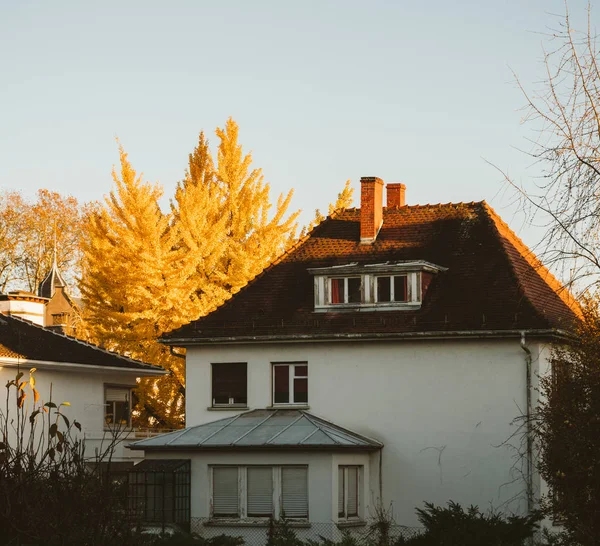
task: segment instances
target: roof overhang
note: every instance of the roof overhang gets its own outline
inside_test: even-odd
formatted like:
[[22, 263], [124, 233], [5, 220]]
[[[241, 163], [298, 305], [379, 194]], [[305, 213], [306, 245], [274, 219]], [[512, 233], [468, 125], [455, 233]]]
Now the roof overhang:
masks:
[[136, 446], [136, 444], [130, 444], [125, 447], [132, 450], [141, 450], [147, 452], [164, 452], [166, 451], [177, 452], [262, 452], [266, 451], [273, 452], [281, 452], [292, 451], [296, 453], [300, 451], [321, 452], [371, 452], [378, 451], [384, 447], [383, 445], [375, 446], [354, 446], [350, 447], [330, 445], [314, 446], [298, 446], [294, 445], [290, 446], [274, 445], [248, 446], [227, 445], [219, 446], [158, 446], [152, 447]]
[[24, 358], [6, 357], [0, 357], [0, 367], [27, 367], [25, 368], [34, 367], [41, 369], [62, 371], [69, 370], [78, 370], [90, 373], [100, 373], [107, 372], [124, 373], [138, 377], [149, 376], [161, 376], [169, 373], [167, 370], [154, 366], [147, 368], [109, 366], [86, 364], [65, 362], [53, 361], [44, 361]]
[[435, 273], [446, 271], [447, 268], [422, 260], [411, 260], [407, 261], [389, 261], [381, 263], [361, 264], [354, 262], [346, 264], [327, 267], [311, 268], [307, 269], [310, 274], [315, 275], [337, 275], [348, 274], [371, 273], [381, 273], [417, 271], [425, 271]]
[[511, 330], [472, 330], [450, 331], [410, 332], [362, 333], [293, 334], [285, 335], [230, 336], [185, 338], [161, 338], [159, 342], [168, 345], [182, 347], [215, 344], [275, 343], [328, 342], [403, 340], [411, 341], [418, 340], [476, 339], [507, 339], [516, 338], [520, 339], [524, 332], [528, 338], [545, 339], [555, 341], [570, 341], [577, 337], [566, 330], [554, 329], [513, 329]]

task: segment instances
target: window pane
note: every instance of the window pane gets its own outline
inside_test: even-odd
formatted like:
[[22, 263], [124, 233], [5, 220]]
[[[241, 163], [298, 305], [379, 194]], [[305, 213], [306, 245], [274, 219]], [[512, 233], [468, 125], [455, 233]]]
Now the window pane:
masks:
[[304, 365], [295, 365], [294, 369], [296, 369], [294, 373], [295, 377], [307, 377], [308, 373], [308, 366]]
[[213, 515], [217, 517], [235, 516], [239, 515], [238, 473], [237, 467], [224, 467], [220, 468], [213, 468]]
[[408, 300], [407, 293], [407, 276], [398, 276], [394, 278], [394, 300], [398, 302], [406, 301]]
[[307, 481], [308, 473], [307, 468], [295, 467], [284, 467], [282, 470], [282, 509], [284, 517], [289, 518], [308, 518], [308, 492]]
[[282, 366], [274, 366], [274, 403], [289, 403], [289, 365], [284, 365]]
[[247, 363], [212, 363], [212, 394], [213, 404], [220, 405], [227, 405], [231, 403], [243, 405], [247, 404]]
[[345, 517], [344, 496], [344, 467], [338, 467], [338, 517]]
[[294, 378], [294, 403], [308, 403], [308, 393], [307, 395], [308, 387], [308, 380], [305, 378]]
[[348, 303], [359, 303], [362, 301], [361, 294], [361, 278], [348, 278]]
[[248, 516], [257, 517], [269, 517], [273, 515], [273, 473], [271, 467], [249, 467], [247, 470], [247, 510]]
[[390, 277], [377, 277], [377, 302], [390, 302], [391, 300]]
[[348, 467], [347, 471], [348, 481], [347, 488], [348, 486], [347, 514], [347, 517], [354, 517], [358, 516], [358, 467]]
[[127, 425], [129, 422], [129, 402], [112, 402], [114, 409], [114, 423], [123, 425]]
[[344, 303], [345, 299], [344, 283], [344, 279], [331, 279], [331, 303], [334, 304]]

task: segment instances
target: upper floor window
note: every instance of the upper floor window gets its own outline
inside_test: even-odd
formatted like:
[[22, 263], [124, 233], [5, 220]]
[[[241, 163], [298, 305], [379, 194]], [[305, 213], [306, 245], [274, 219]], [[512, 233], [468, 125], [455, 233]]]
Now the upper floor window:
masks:
[[308, 404], [308, 367], [307, 363], [273, 363], [273, 404]]
[[374, 264], [363, 264], [353, 263], [345, 265], [309, 269], [309, 273], [314, 274], [314, 291], [315, 311], [325, 312], [331, 309], [341, 312], [352, 310], [374, 310], [418, 309], [421, 305], [425, 293], [428, 289], [435, 274], [446, 271], [446, 268], [424, 261], [403, 261]]
[[212, 407], [223, 407], [227, 406], [242, 407], [247, 406], [247, 363], [213, 363], [211, 367], [212, 369]]
[[344, 278], [333, 278], [329, 279], [330, 286], [329, 295], [331, 304], [336, 304], [361, 303], [361, 277], [346, 277]]
[[380, 276], [376, 277], [376, 287], [375, 301], [383, 303], [390, 302], [405, 302], [409, 301], [408, 294], [408, 275], [402, 275], [400, 276]]
[[105, 388], [105, 422], [107, 425], [131, 427], [131, 409], [132, 387], [125, 387], [111, 386]]

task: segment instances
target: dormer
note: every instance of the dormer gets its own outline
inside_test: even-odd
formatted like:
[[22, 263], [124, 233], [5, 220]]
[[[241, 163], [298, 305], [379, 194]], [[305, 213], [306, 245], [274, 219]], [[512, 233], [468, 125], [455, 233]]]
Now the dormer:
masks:
[[328, 267], [307, 269], [314, 277], [314, 312], [363, 311], [415, 310], [420, 308], [426, 291], [434, 275], [447, 269], [426, 261], [399, 261], [371, 264], [352, 263]]

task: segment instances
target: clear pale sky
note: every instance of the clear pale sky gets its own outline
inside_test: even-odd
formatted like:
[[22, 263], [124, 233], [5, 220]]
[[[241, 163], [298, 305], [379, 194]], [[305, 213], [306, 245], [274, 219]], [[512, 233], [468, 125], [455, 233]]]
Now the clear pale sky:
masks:
[[[110, 170], [118, 160], [115, 137], [119, 137], [136, 169], [165, 187], [165, 208], [202, 128], [215, 146], [214, 128], [231, 116], [240, 124], [240, 141], [271, 184], [273, 201], [279, 193], [295, 187], [293, 207], [303, 209], [302, 221], [307, 222], [317, 207], [325, 209], [350, 177], [358, 195], [360, 176], [379, 176], [387, 182], [405, 182], [408, 203], [486, 200], [532, 245], [535, 232], [522, 228], [500, 175], [485, 160], [495, 163], [525, 184], [537, 173], [530, 160], [514, 148], [528, 148], [526, 139], [534, 136], [532, 129], [520, 124], [524, 100], [514, 83], [511, 68], [529, 85], [542, 77], [542, 34], [565, 11], [562, 0], [384, 1], [317, 0], [191, 1], [0, 1], [0, 189], [20, 189], [30, 197], [42, 186], [85, 200], [100, 199], [112, 188]], [[569, 5], [578, 25], [584, 13], [585, 2], [580, 0]]]

